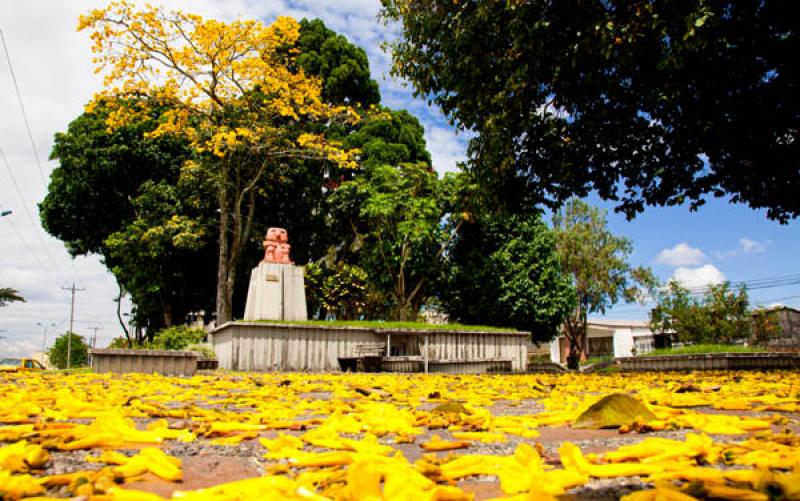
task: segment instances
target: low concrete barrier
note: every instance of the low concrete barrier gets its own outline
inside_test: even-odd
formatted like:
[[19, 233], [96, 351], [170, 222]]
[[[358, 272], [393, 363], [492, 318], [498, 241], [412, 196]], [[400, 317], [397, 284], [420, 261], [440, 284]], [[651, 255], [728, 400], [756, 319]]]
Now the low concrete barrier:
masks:
[[531, 373], [561, 373], [568, 372], [568, 369], [562, 365], [551, 361], [536, 361], [532, 362], [529, 362], [527, 368], [526, 372]]
[[424, 361], [422, 356], [393, 356], [391, 357], [383, 357], [381, 364], [381, 372], [409, 373], [422, 372], [424, 371]]
[[503, 373], [512, 372], [512, 360], [508, 359], [496, 358], [497, 359], [469, 360], [435, 360], [429, 361], [429, 373], [435, 373], [468, 374], [493, 373]]
[[117, 373], [156, 373], [164, 375], [175, 375], [190, 376], [194, 374], [197, 368], [197, 353], [186, 351], [115, 349], [93, 349], [89, 351], [92, 359], [92, 367], [95, 372], [102, 373], [106, 372]]
[[800, 353], [800, 338], [779, 338], [768, 341], [767, 349], [769, 352], [790, 353]]
[[215, 358], [211, 357], [198, 356], [196, 363], [197, 363], [197, 370], [213, 370], [217, 369], [219, 365], [219, 361]]
[[755, 370], [800, 369], [800, 354], [790, 353], [712, 353], [704, 354], [626, 357], [615, 359], [615, 364], [622, 371], [680, 371], [703, 370]]

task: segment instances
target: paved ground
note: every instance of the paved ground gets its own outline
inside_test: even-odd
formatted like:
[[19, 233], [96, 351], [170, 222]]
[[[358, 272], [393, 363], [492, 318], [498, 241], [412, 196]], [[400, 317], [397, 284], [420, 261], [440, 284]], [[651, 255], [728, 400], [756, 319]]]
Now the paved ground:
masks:
[[[567, 441], [577, 445], [584, 454], [601, 454], [652, 436], [684, 441], [688, 433], [700, 433], [716, 419], [758, 418], [770, 422], [769, 431], [796, 436], [799, 430], [797, 407], [800, 403], [800, 373], [722, 373], [613, 376], [589, 375], [497, 376], [287, 375], [215, 373], [188, 379], [147, 376], [106, 376], [86, 375], [69, 379], [22, 377], [0, 380], [0, 393], [9, 403], [16, 399], [36, 404], [24, 413], [18, 405], [0, 403], [0, 423], [12, 424], [48, 422], [93, 423], [95, 417], [111, 410], [131, 417], [140, 431], [164, 417], [173, 429], [191, 430], [201, 435], [193, 442], [165, 441], [160, 449], [182, 461], [183, 481], [178, 483], [161, 480], [150, 474], [124, 486], [169, 497], [176, 490], [187, 491], [263, 475], [268, 468], [286, 461], [263, 459], [267, 450], [258, 439], [273, 439], [282, 434], [298, 437], [332, 419], [334, 414], [380, 427], [382, 421], [369, 421], [371, 409], [382, 404], [395, 413], [412, 412], [419, 431], [410, 443], [397, 443], [397, 432], [379, 433], [379, 441], [401, 451], [411, 464], [429, 454], [419, 446], [437, 435], [443, 440], [456, 440], [443, 424], [430, 425], [438, 405], [465, 405], [472, 417], [485, 413], [487, 420], [475, 428], [492, 431], [501, 418], [511, 417], [539, 433], [537, 438], [525, 438], [514, 432], [505, 432], [505, 441], [494, 443], [471, 442], [468, 448], [434, 453], [437, 458], [468, 454], [511, 456], [521, 443], [536, 445], [545, 463], [561, 468], [558, 448]], [[591, 430], [571, 428], [570, 424], [577, 413], [604, 394], [623, 391], [645, 402], [674, 422], [662, 431], [620, 434], [616, 429]], [[637, 476], [593, 480], [566, 493], [566, 499], [609, 499], [651, 485]], [[237, 445], [216, 445], [203, 436], [214, 422], [231, 423], [243, 421], [263, 423], [266, 428]], [[56, 449], [40, 476], [99, 469], [104, 464], [87, 462], [86, 455], [99, 456], [99, 448], [67, 452]], [[455, 483], [478, 500], [504, 496], [495, 476], [472, 476]], [[755, 430], [737, 434], [708, 433], [715, 443], [725, 444], [739, 442], [766, 430]], [[48, 495], [63, 497], [71, 494], [65, 486], [50, 488]], [[139, 447], [131, 444], [116, 448], [130, 457], [138, 452]], [[397, 416], [388, 414], [384, 423], [392, 430]], [[329, 449], [306, 445], [305, 452], [324, 452]], [[363, 439], [362, 433], [342, 433], [343, 438]], [[470, 421], [471, 417], [465, 414], [450, 419]], [[725, 410], [725, 406], [742, 406], [744, 410]], [[33, 443], [41, 441], [33, 434], [27, 438]]]

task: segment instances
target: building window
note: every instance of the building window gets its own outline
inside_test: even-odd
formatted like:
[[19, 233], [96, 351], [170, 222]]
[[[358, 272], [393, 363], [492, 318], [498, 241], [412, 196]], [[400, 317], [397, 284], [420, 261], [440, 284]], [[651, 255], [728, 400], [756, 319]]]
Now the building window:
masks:
[[643, 336], [641, 337], [634, 337], [634, 343], [635, 353], [639, 355], [651, 352], [655, 349], [655, 340], [653, 336]]
[[614, 356], [613, 341], [613, 337], [607, 337], [588, 338], [588, 355], [593, 357], [600, 356]]

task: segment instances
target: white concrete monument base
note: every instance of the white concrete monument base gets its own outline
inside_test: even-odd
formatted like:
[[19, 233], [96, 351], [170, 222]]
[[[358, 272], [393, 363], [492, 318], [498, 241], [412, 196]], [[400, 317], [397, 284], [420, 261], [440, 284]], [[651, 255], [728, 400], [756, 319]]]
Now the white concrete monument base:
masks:
[[289, 264], [281, 264], [261, 261], [258, 266], [252, 270], [251, 275], [245, 311], [244, 320], [277, 320], [300, 321], [308, 319], [304, 285], [304, 272], [303, 267]]

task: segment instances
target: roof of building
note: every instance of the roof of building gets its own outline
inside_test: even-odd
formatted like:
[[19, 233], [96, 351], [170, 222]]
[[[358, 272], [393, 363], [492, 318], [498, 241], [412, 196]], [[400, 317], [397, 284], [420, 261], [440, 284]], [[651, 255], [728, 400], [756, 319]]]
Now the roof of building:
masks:
[[589, 319], [587, 322], [587, 326], [608, 327], [606, 328], [621, 327], [632, 327], [649, 328], [649, 322], [642, 320], [634, 320], [612, 319]]
[[792, 307], [779, 303], [773, 304], [768, 306], [756, 308], [754, 309], [754, 313], [764, 311], [778, 311], [787, 310], [795, 312], [800, 314], [800, 310], [796, 308]]

